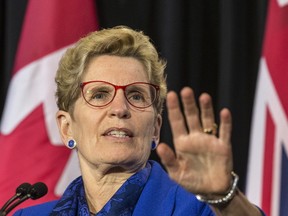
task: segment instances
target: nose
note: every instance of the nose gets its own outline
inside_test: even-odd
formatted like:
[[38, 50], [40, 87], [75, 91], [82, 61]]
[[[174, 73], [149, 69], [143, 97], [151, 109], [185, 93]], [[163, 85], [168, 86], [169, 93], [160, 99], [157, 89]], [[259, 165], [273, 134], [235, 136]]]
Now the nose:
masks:
[[129, 118], [131, 115], [128, 102], [126, 99], [123, 89], [118, 89], [114, 98], [110, 105], [109, 114], [109, 116], [113, 117], [124, 118]]

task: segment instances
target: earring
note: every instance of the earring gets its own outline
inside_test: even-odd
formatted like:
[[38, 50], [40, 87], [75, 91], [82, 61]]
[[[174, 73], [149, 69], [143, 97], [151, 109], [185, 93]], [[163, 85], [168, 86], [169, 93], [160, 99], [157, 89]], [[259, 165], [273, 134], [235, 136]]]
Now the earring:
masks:
[[153, 138], [151, 145], [151, 150], [155, 150], [157, 148], [158, 144], [156, 143], [154, 139]]
[[75, 140], [74, 139], [70, 139], [69, 141], [68, 139], [67, 146], [69, 149], [74, 149], [75, 148], [77, 144]]

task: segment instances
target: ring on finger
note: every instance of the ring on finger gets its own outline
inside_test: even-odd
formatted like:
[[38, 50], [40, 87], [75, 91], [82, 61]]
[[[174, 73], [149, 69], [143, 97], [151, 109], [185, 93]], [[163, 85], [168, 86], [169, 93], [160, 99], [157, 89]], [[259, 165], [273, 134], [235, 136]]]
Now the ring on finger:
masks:
[[213, 124], [213, 128], [205, 128], [204, 127], [203, 132], [207, 134], [212, 135], [214, 134], [214, 136], [217, 132], [218, 125], [215, 123]]
[[205, 133], [211, 135], [213, 134], [213, 129], [211, 128], [204, 128], [203, 131]]

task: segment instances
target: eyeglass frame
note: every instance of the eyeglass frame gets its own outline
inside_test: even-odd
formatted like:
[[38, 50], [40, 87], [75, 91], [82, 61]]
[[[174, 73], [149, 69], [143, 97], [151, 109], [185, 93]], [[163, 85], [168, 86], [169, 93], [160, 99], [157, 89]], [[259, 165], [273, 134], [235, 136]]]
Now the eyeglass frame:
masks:
[[[132, 106], [138, 109], [144, 109], [150, 107], [156, 101], [159, 96], [160, 87], [157, 85], [151, 83], [145, 82], [136, 82], [130, 83], [126, 85], [116, 85], [106, 81], [98, 80], [91, 80], [93, 81], [81, 82], [79, 86], [81, 89], [82, 96], [87, 103], [93, 107], [100, 108], [104, 107], [112, 103], [116, 95], [117, 91], [117, 90], [121, 89], [123, 90], [126, 101]], [[85, 85], [92, 83], [94, 83], [95, 82], [100, 82], [108, 84], [114, 87], [114, 94], [111, 100], [107, 104], [99, 106], [92, 105], [86, 98], [84, 95], [84, 89]], [[152, 101], [150, 105], [143, 107], [139, 107], [134, 105], [128, 100], [126, 95], [125, 90], [128, 86], [134, 85], [135, 84], [147, 84], [155, 88], [156, 92], [154, 100]]]

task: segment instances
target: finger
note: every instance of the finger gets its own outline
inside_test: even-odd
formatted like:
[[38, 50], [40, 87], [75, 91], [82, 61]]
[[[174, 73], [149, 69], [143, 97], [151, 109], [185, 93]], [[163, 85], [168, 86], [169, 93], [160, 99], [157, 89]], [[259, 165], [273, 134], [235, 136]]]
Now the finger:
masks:
[[225, 143], [229, 144], [230, 145], [231, 138], [232, 126], [232, 117], [230, 111], [228, 109], [224, 108], [220, 113], [220, 120], [219, 135], [219, 139], [220, 139]]
[[[203, 93], [199, 98], [200, 107], [201, 111], [201, 117], [202, 125], [203, 129], [210, 129], [214, 130], [215, 128], [215, 120], [213, 107], [212, 103], [212, 99], [209, 94], [205, 93]], [[216, 132], [217, 131], [213, 132], [216, 133]]]
[[185, 120], [181, 111], [178, 98], [176, 93], [172, 91], [167, 94], [167, 103], [166, 101], [168, 111], [168, 115], [169, 121], [174, 139], [179, 136], [183, 134], [187, 134], [187, 128], [186, 130]]
[[160, 143], [157, 148], [156, 151], [161, 160], [161, 162], [167, 170], [169, 173], [177, 171], [178, 167], [178, 164], [175, 153], [173, 151], [168, 145], [164, 143]]
[[189, 129], [189, 131], [194, 130], [201, 130], [201, 125], [199, 117], [199, 111], [196, 103], [194, 94], [192, 89], [188, 87], [186, 87], [182, 89], [181, 93], [181, 97], [184, 109], [185, 116], [186, 118], [186, 122]]

